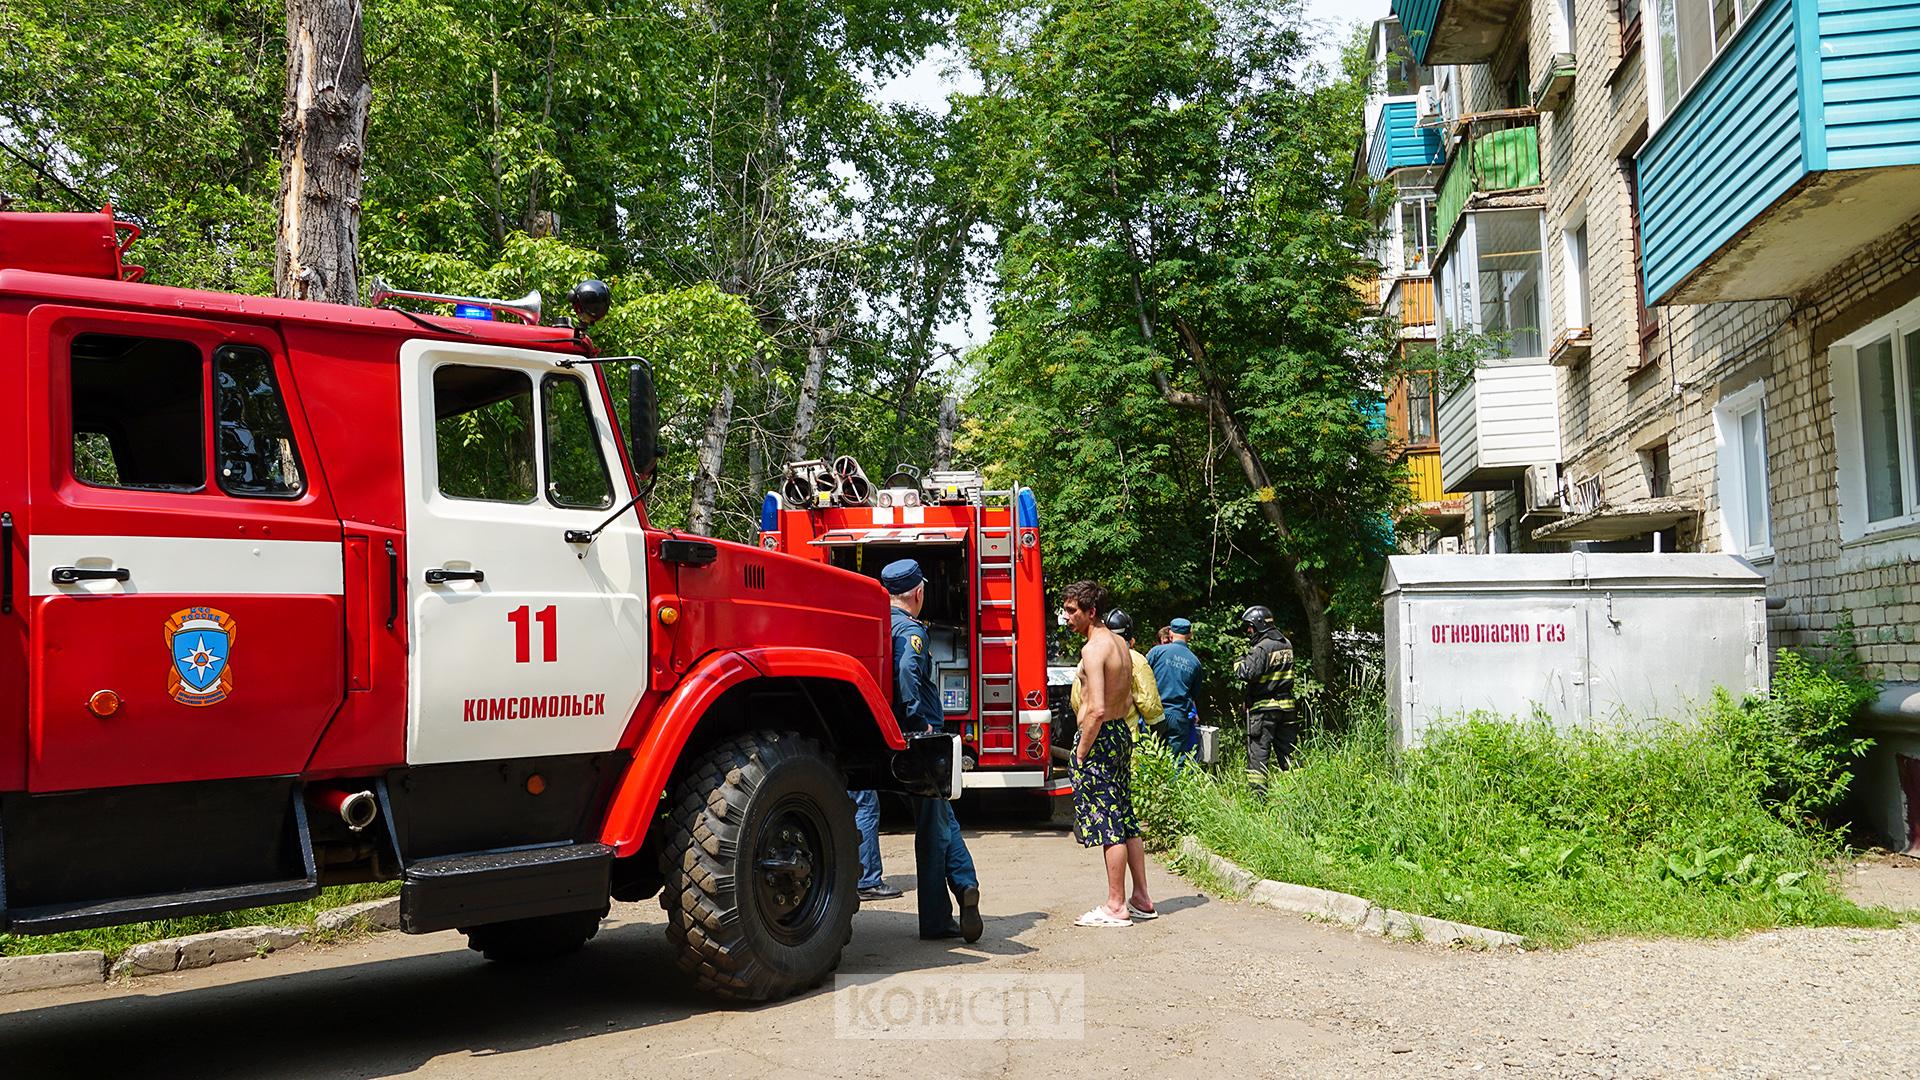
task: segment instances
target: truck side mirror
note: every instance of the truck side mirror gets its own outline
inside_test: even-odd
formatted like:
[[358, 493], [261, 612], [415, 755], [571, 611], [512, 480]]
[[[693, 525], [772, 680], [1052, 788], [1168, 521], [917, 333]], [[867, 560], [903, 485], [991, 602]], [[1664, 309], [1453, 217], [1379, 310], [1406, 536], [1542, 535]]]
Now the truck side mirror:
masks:
[[630, 366], [630, 372], [627, 429], [633, 471], [636, 476], [643, 477], [652, 473], [657, 462], [657, 400], [650, 366], [645, 361], [636, 359]]

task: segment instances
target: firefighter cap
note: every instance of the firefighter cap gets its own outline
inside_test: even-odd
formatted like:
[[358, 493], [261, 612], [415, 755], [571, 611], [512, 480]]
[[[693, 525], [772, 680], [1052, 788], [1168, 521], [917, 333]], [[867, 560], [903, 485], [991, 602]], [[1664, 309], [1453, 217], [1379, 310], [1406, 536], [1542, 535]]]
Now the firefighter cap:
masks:
[[911, 557], [894, 561], [886, 565], [881, 572], [880, 581], [891, 595], [903, 595], [911, 591], [925, 581], [925, 575], [919, 563]]

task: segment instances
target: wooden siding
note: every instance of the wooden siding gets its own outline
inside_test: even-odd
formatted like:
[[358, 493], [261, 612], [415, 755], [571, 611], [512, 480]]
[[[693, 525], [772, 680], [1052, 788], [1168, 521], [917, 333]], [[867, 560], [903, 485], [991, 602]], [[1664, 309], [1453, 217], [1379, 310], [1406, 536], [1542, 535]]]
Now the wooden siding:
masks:
[[1446, 491], [1442, 482], [1441, 456], [1437, 449], [1429, 448], [1409, 449], [1406, 454], [1406, 460], [1409, 467], [1409, 486], [1415, 500], [1422, 503], [1453, 502], [1465, 497], [1463, 493]]
[[[1920, 165], [1920, 0], [1765, 0], [1638, 156], [1644, 237], [1643, 279], [1649, 299], [1659, 303], [1694, 273], [1741, 243], [1747, 231], [1763, 216], [1820, 209], [1818, 197], [1792, 195], [1811, 176], [1826, 171]], [[1742, 250], [1738, 258], [1795, 259], [1800, 253]], [[1728, 295], [1712, 299], [1758, 298]]]
[[1395, 291], [1400, 325], [1404, 328], [1429, 326], [1435, 322], [1434, 293], [1431, 277], [1403, 278], [1396, 283]]
[[1372, 178], [1379, 179], [1398, 168], [1439, 165], [1444, 159], [1440, 128], [1436, 126], [1420, 127], [1418, 123], [1418, 99], [1408, 98], [1385, 102], [1369, 141], [1368, 170]]

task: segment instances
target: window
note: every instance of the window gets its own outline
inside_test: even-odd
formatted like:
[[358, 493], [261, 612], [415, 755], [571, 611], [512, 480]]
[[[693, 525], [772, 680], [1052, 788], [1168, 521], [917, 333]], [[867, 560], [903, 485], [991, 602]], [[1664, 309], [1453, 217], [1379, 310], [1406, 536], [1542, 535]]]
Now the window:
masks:
[[262, 349], [248, 346], [224, 346], [215, 351], [214, 378], [216, 409], [216, 467], [219, 486], [228, 494], [253, 497], [298, 497], [304, 490], [301, 470], [285, 405], [278, 388], [271, 356]]
[[1829, 353], [1833, 390], [1842, 540], [1858, 540], [1872, 532], [1920, 523], [1920, 340], [1920, 301], [1913, 302], [1836, 343]]
[[1717, 450], [1719, 499], [1724, 549], [1751, 557], [1771, 556], [1769, 492], [1767, 466], [1764, 383], [1755, 383], [1722, 399], [1713, 414]]
[[71, 345], [70, 404], [73, 474], [78, 481], [94, 486], [148, 490], [195, 491], [205, 487], [204, 357], [196, 345], [176, 340], [103, 334], [81, 334]]
[[1387, 23], [1384, 44], [1384, 54], [1380, 59], [1384, 93], [1393, 96], [1415, 95], [1428, 81], [1427, 69], [1413, 61], [1410, 48], [1402, 26], [1396, 21]]
[[1544, 354], [1541, 330], [1545, 324], [1542, 281], [1541, 214], [1536, 210], [1473, 212], [1463, 216], [1460, 240], [1439, 267], [1443, 331], [1487, 334], [1493, 358], [1539, 357]]
[[1699, 80], [1716, 56], [1730, 45], [1750, 13], [1764, 0], [1653, 0], [1655, 47], [1648, 52], [1646, 81], [1649, 95], [1649, 124], [1655, 128], [1675, 110], [1683, 97]]
[[1617, 0], [1618, 6], [1617, 12], [1620, 35], [1620, 56], [1624, 58], [1640, 44], [1642, 35], [1641, 0]]
[[1429, 268], [1436, 244], [1436, 217], [1434, 211], [1434, 195], [1431, 190], [1403, 191], [1398, 207], [1396, 228], [1401, 238], [1401, 267], [1406, 270], [1423, 270]]
[[1433, 444], [1437, 439], [1436, 395], [1434, 391], [1434, 375], [1431, 371], [1411, 374], [1407, 381], [1408, 409], [1408, 443], [1412, 445]]
[[1583, 329], [1589, 327], [1588, 303], [1587, 223], [1583, 216], [1577, 223], [1563, 230], [1562, 240], [1565, 281], [1565, 321], [1567, 329]]
[[1576, 0], [1557, 0], [1553, 14], [1558, 22], [1552, 27], [1556, 52], [1577, 53], [1577, 23]]
[[548, 374], [542, 384], [548, 500], [556, 506], [568, 508], [605, 509], [613, 504], [613, 489], [588, 401], [586, 386], [580, 378]]
[[1636, 146], [1618, 160], [1618, 165], [1624, 184], [1629, 206], [1629, 230], [1631, 246], [1631, 263], [1636, 293], [1639, 348], [1638, 361], [1629, 372], [1638, 371], [1651, 365], [1654, 359], [1654, 347], [1659, 331], [1658, 316], [1647, 301], [1642, 265], [1642, 246], [1637, 179]]
[[516, 503], [533, 502], [536, 492], [532, 382], [526, 374], [517, 370], [446, 364], [433, 372], [439, 491], [450, 498]]
[[1662, 443], [1641, 451], [1640, 455], [1649, 498], [1664, 498], [1672, 495], [1670, 457], [1668, 444]]

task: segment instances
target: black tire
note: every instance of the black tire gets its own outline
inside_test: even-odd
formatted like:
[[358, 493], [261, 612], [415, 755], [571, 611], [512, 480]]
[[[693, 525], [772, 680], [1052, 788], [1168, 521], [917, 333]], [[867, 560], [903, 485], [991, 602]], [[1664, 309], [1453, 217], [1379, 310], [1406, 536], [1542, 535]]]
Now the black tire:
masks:
[[819, 985], [836, 966], [851, 935], [858, 876], [857, 833], [844, 779], [818, 744], [794, 733], [760, 731], [733, 737], [700, 755], [673, 788], [661, 858], [665, 884], [660, 895], [680, 968], [695, 977], [697, 988], [739, 1001], [777, 1000]]
[[576, 951], [597, 934], [601, 920], [607, 914], [604, 910], [573, 912], [463, 928], [470, 949], [480, 952], [487, 960], [505, 963], [525, 963], [548, 959]]

